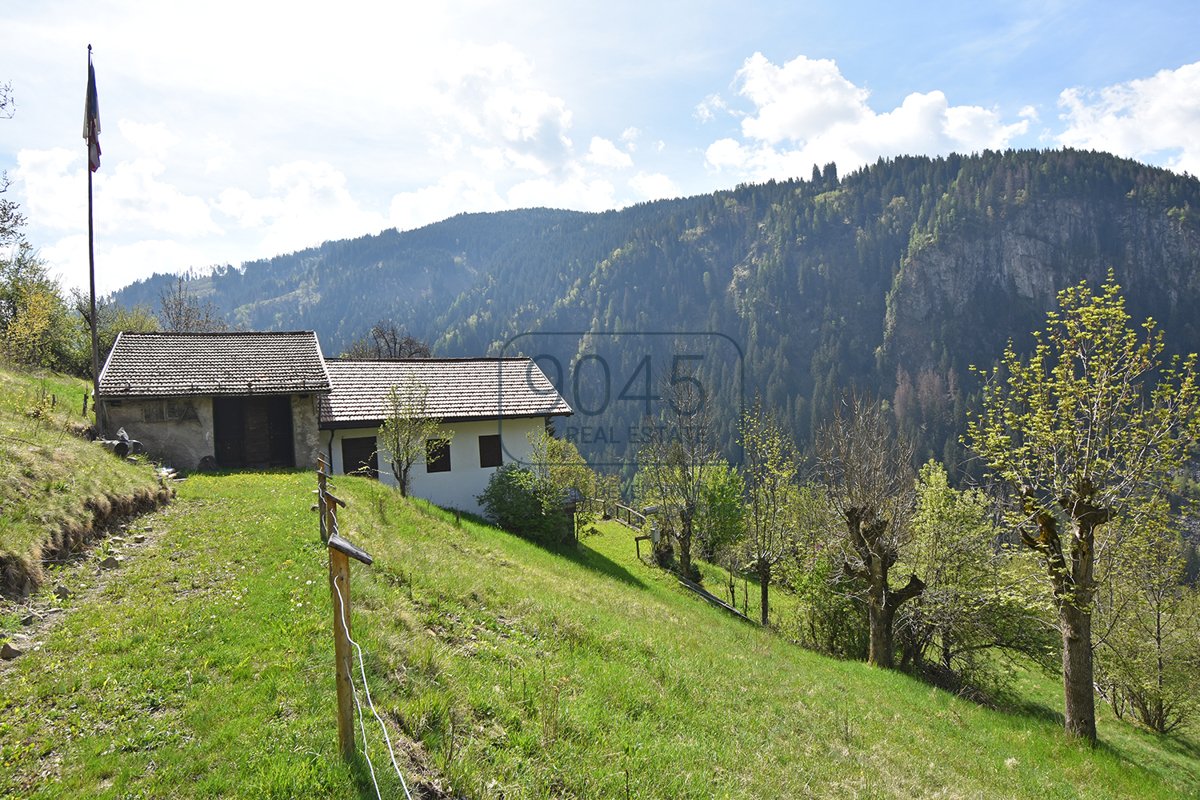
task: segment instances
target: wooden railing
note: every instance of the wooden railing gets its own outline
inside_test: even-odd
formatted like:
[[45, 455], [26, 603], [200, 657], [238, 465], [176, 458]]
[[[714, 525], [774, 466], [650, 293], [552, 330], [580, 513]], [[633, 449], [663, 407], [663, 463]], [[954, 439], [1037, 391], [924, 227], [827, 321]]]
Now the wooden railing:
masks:
[[640, 532], [644, 530], [646, 519], [645, 515], [630, 507], [617, 502], [614, 507], [613, 518], [619, 522], [635, 530]]

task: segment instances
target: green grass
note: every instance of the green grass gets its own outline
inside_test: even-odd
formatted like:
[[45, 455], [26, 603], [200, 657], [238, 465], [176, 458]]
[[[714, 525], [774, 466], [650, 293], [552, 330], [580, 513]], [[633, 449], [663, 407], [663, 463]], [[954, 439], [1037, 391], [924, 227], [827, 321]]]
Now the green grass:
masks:
[[[351, 504], [342, 514], [342, 533], [376, 557], [374, 566], [352, 565], [353, 627], [366, 652], [371, 687], [410, 781], [468, 797], [626, 797], [680, 797], [1194, 797], [1200, 790], [1200, 752], [1191, 738], [1162, 739], [1101, 715], [1101, 747], [1094, 752], [1065, 737], [1055, 716], [1061, 705], [1055, 680], [1022, 671], [1014, 682], [1023, 710], [995, 711], [973, 705], [903, 675], [817, 656], [702, 603], [664, 573], [635, 560], [631, 533], [613, 524], [572, 552], [556, 553], [415, 502], [365, 479], [342, 478], [335, 490]], [[172, 506], [147, 518], [150, 540], [127, 548], [125, 567], [100, 577], [86, 566], [76, 570], [80, 591], [59, 623], [45, 631], [41, 648], [0, 669], [0, 796], [342, 797], [374, 795], [363, 764], [343, 765], [336, 752], [330, 606], [324, 549], [317, 543], [309, 473], [192, 476]], [[368, 741], [386, 798], [398, 794], [377, 726]]]
[[34, 587], [42, 580], [41, 560], [44, 552], [59, 550], [64, 543], [77, 544], [90, 537], [96, 517], [137, 504], [149, 504], [158, 488], [152, 470], [99, 452], [99, 447], [67, 432], [70, 425], [86, 426], [90, 419], [82, 415], [83, 397], [90, 387], [81, 380], [53, 374], [32, 374], [0, 367], [0, 592], [19, 593]]

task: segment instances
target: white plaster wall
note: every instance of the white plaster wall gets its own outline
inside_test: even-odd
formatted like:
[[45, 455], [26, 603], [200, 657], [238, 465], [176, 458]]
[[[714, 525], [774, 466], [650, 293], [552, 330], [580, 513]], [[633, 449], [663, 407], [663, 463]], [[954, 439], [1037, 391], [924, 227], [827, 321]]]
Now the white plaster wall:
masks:
[[[544, 419], [537, 418], [448, 423], [440, 427], [442, 431], [451, 433], [451, 471], [439, 473], [427, 473], [423, 460], [413, 465], [410, 474], [410, 494], [427, 500], [439, 506], [482, 514], [482, 509], [476, 498], [486, 487], [496, 467], [483, 468], [479, 466], [479, 436], [500, 434], [504, 464], [529, 460], [532, 449], [528, 438], [529, 432], [544, 429]], [[332, 464], [334, 474], [345, 474], [341, 451], [341, 439], [377, 435], [377, 428], [362, 428], [332, 431]], [[396, 482], [391, 470], [391, 460], [387, 452], [379, 452], [380, 481], [395, 487]], [[323, 441], [329, 448], [329, 432], [324, 432]]]

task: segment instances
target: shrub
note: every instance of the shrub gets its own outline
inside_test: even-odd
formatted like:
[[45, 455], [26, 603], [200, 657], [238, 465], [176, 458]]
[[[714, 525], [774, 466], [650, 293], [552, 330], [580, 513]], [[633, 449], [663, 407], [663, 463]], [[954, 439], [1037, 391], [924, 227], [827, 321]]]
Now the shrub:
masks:
[[563, 510], [563, 495], [548, 478], [540, 476], [529, 469], [513, 464], [506, 464], [495, 471], [484, 491], [476, 498], [484, 508], [486, 517], [501, 528], [544, 544], [559, 544], [571, 539], [573, 524], [571, 516]]

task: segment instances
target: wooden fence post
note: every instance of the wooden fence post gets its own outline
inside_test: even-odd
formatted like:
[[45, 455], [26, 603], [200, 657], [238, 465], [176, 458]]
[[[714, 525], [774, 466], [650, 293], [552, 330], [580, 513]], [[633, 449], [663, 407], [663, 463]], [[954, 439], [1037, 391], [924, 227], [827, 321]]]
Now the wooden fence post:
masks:
[[329, 578], [334, 620], [334, 635], [339, 749], [344, 759], [351, 760], [355, 754], [355, 744], [350, 621], [351, 617], [349, 557], [370, 565], [373, 560], [371, 556], [342, 538], [337, 526], [337, 506], [346, 504], [327, 491], [326, 463], [323, 456], [318, 461], [318, 504], [323, 542], [327, 545], [329, 558]]
[[329, 548], [329, 577], [334, 606], [334, 634], [337, 700], [337, 722], [340, 752], [345, 760], [353, 759], [355, 751], [355, 735], [353, 719], [353, 698], [349, 620], [349, 598], [350, 594], [349, 575], [349, 564], [347, 556], [334, 548]]

